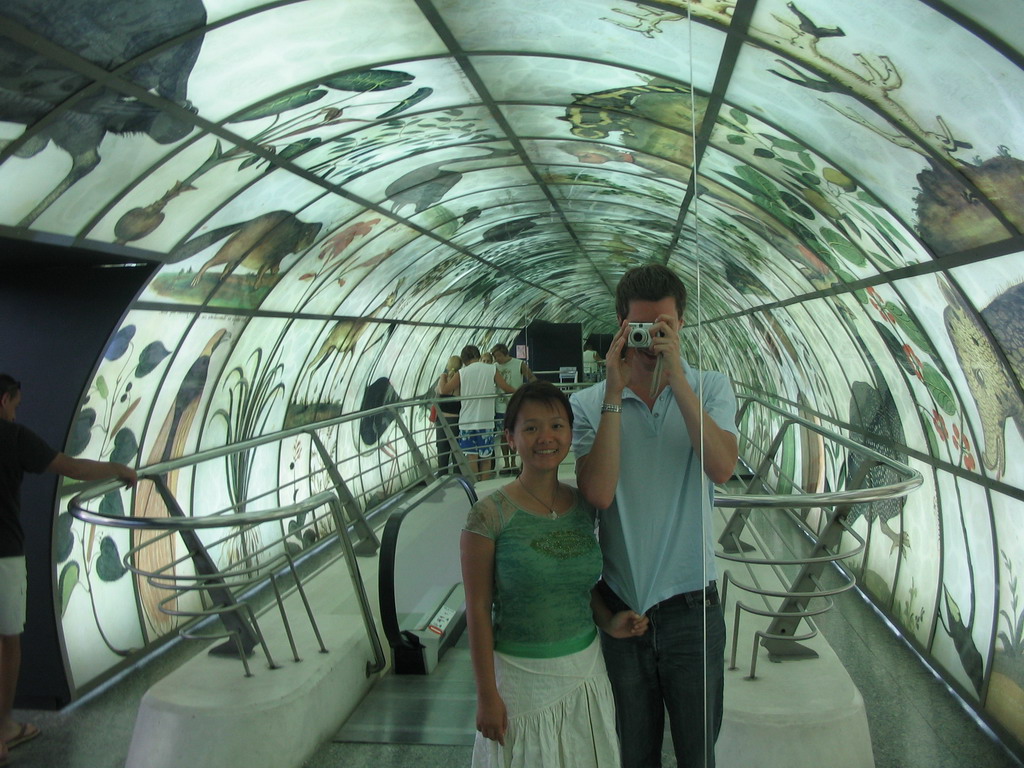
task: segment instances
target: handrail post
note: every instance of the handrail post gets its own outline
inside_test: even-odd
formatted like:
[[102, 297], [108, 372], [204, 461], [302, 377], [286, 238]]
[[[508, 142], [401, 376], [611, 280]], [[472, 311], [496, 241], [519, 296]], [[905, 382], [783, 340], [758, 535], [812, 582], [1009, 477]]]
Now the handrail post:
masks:
[[[238, 647], [230, 640], [211, 649], [209, 653], [214, 655], [229, 656], [237, 655], [240, 648], [246, 656], [251, 654], [259, 640], [253, 628], [239, 614], [235, 607], [239, 604], [230, 589], [225, 586], [223, 579], [211, 578], [204, 581], [204, 588], [217, 606], [222, 606], [229, 609], [219, 612], [219, 616], [226, 629], [238, 637]], [[200, 539], [194, 530], [184, 529], [177, 531], [188, 550], [198, 574], [209, 577], [215, 576], [219, 570]], [[153, 482], [169, 514], [176, 517], [186, 517], [177, 500], [165, 483], [164, 475], [142, 477]]]
[[[805, 564], [794, 579], [787, 591], [793, 593], [783, 601], [778, 613], [798, 614], [804, 611], [810, 599], [806, 595], [817, 588], [816, 582], [824, 569], [826, 563], [818, 561]], [[818, 537], [809, 558], [815, 558], [834, 549], [838, 552], [850, 507], [848, 504], [834, 507]], [[771, 658], [805, 658], [818, 656], [815, 652], [791, 640], [774, 637], [764, 637], [761, 643], [769, 652]], [[776, 616], [766, 631], [767, 635], [793, 637], [801, 620], [801, 615]], [[852, 488], [861, 488], [871, 468], [880, 463], [867, 458], [858, 469], [852, 481]]]
[[338, 536], [343, 548], [344, 556], [353, 587], [356, 593], [367, 634], [374, 654], [375, 662], [367, 662], [365, 669], [366, 678], [386, 668], [386, 658], [377, 631], [371, 607], [367, 596], [352, 542], [345, 524], [342, 505], [338, 499], [332, 498], [329, 503], [334, 517]]
[[[754, 547], [739, 540], [750, 514], [750, 508], [736, 508], [730, 517], [718, 540], [724, 551], [731, 554], [743, 551], [752, 551]], [[746, 487], [746, 491], [750, 491], [755, 483], [760, 483], [762, 487], [766, 487], [763, 479], [782, 443], [786, 430], [796, 422], [788, 419], [783, 421], [773, 440]]]
[[408, 446], [414, 462], [423, 478], [430, 478], [433, 474], [428, 464], [405, 421], [402, 416], [398, 411], [394, 411], [395, 420]]
[[349, 517], [355, 526], [360, 536], [360, 542], [355, 547], [356, 552], [361, 555], [374, 555], [379, 548], [380, 543], [375, 533], [368, 523], [354, 496], [351, 492], [337, 468], [329, 452], [315, 431], [311, 430], [308, 433], [319, 453], [324, 466], [334, 485], [339, 498]]

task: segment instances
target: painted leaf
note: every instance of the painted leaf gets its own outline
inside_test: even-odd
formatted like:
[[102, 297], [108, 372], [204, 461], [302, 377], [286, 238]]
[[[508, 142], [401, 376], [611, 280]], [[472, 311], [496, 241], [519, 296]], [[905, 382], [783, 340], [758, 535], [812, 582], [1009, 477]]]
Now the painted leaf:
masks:
[[299, 140], [288, 145], [278, 153], [278, 157], [285, 159], [290, 159], [301, 154], [311, 148], [321, 143], [322, 139], [318, 137], [312, 137]]
[[112, 491], [104, 495], [99, 505], [99, 512], [104, 515], [123, 517], [125, 514], [121, 491]]
[[889, 300], [885, 305], [885, 310], [894, 316], [897, 323], [907, 336], [911, 340], [921, 349], [931, 354], [932, 347], [930, 342], [927, 337], [905, 311], [902, 307]]
[[110, 460], [116, 462], [124, 464], [127, 463], [134, 457], [138, 450], [138, 443], [133, 431], [128, 428], [123, 428], [115, 434], [114, 443], [114, 447], [110, 455]]
[[78, 456], [87, 448], [91, 438], [91, 431], [96, 419], [96, 411], [91, 408], [86, 408], [79, 413], [72, 427], [66, 450], [67, 454], [71, 456]]
[[380, 119], [387, 118], [406, 110], [426, 99], [433, 93], [433, 89], [428, 87], [424, 87], [419, 89], [410, 96], [390, 109], [379, 115], [375, 119]]
[[79, 581], [80, 567], [76, 561], [69, 561], [61, 571], [58, 584], [58, 591], [60, 596], [61, 616], [63, 617], [68, 606], [72, 594]]
[[735, 169], [740, 178], [747, 182], [755, 192], [759, 192], [771, 198], [778, 198], [778, 191], [775, 185], [772, 181], [755, 169], [749, 166], [742, 165], [735, 168]]
[[857, 266], [867, 266], [867, 260], [861, 251], [847, 238], [835, 230], [828, 228], [823, 228], [820, 233], [821, 238], [841, 257], [845, 260]]
[[98, 376], [95, 383], [96, 389], [102, 399], [106, 400], [109, 393], [107, 385], [105, 380], [103, 376]]
[[72, 532], [72, 527], [74, 520], [70, 513], [64, 512], [58, 514], [54, 529], [54, 537], [57, 562], [59, 563], [69, 558], [72, 552], [74, 543], [74, 536]]
[[170, 353], [165, 347], [161, 341], [154, 341], [147, 345], [139, 354], [138, 363], [135, 370], [135, 378], [142, 378], [154, 370]]
[[242, 112], [229, 121], [234, 123], [254, 120], [276, 115], [317, 101], [327, 94], [327, 91], [319, 89], [307, 89], [307, 90], [293, 92], [268, 103], [262, 104]]
[[957, 413], [956, 399], [947, 381], [937, 369], [927, 361], [922, 363], [924, 382], [928, 388], [935, 402], [945, 414], [952, 416]]
[[136, 332], [136, 327], [133, 325], [128, 325], [121, 328], [115, 335], [108, 345], [104, 353], [104, 357], [108, 360], [116, 360], [123, 356], [127, 350], [130, 343]]
[[760, 134], [769, 139], [774, 147], [780, 149], [792, 152], [801, 152], [806, 148], [802, 145], [792, 141], [768, 134]]
[[414, 81], [415, 77], [408, 73], [399, 71], [380, 69], [373, 69], [341, 75], [322, 81], [322, 84], [338, 90], [364, 92], [393, 89], [409, 85]]
[[115, 542], [108, 536], [104, 536], [100, 545], [100, 555], [96, 562], [96, 572], [100, 579], [107, 582], [113, 582], [118, 580], [127, 572], [123, 565]]
[[784, 190], [779, 193], [782, 200], [788, 208], [798, 215], [809, 220], [813, 220], [816, 216], [809, 206], [805, 205], [801, 199], [792, 194]]

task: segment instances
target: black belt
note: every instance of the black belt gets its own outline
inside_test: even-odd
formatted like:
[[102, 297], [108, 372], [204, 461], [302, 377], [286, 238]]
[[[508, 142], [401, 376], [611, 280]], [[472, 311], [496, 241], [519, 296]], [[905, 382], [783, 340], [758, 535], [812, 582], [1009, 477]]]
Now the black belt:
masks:
[[662, 601], [655, 606], [679, 604], [680, 603], [685, 604], [690, 607], [695, 607], [701, 604], [712, 606], [719, 604], [719, 598], [716, 581], [712, 579], [705, 588], [678, 594], [672, 597]]
[[[720, 601], [716, 580], [711, 580], [705, 588], [675, 595], [656, 604], [652, 609], [665, 605], [683, 604], [691, 608], [695, 608], [700, 605], [711, 606], [719, 605]], [[628, 607], [608, 585], [602, 578], [597, 585], [606, 602], [613, 611], [622, 610]]]

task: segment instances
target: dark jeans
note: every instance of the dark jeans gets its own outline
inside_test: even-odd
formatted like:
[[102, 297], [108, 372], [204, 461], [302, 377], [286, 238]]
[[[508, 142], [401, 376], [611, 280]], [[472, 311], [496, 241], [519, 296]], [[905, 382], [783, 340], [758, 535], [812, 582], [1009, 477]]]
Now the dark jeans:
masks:
[[[715, 768], [714, 746], [722, 724], [724, 675], [725, 621], [717, 590], [712, 584], [703, 597], [700, 591], [674, 596], [648, 610], [649, 628], [645, 636], [617, 640], [601, 632], [602, 646], [616, 705], [616, 721], [622, 756], [622, 768], [660, 768], [664, 726], [664, 711], [668, 711], [672, 737], [679, 768]], [[601, 593], [612, 612], [628, 609], [626, 605], [601, 581]], [[705, 631], [707, 664], [704, 663]]]
[[445, 474], [449, 472], [457, 474], [458, 468], [454, 459], [451, 455], [451, 446], [447, 438], [443, 424], [447, 421], [453, 434], [457, 438], [459, 434], [458, 421], [458, 416], [445, 414], [438, 410], [435, 426], [436, 432], [436, 442], [439, 474]]

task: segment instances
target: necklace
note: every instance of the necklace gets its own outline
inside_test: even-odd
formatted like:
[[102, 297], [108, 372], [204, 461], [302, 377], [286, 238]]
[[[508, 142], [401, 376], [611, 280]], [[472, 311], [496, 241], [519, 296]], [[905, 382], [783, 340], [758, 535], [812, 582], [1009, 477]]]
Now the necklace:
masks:
[[[543, 507], [547, 508], [549, 511], [549, 515], [550, 519], [554, 520], [558, 518], [558, 514], [554, 508], [543, 501], [533, 493], [522, 483], [521, 476], [518, 476], [517, 480], [522, 488]], [[556, 491], [555, 498], [557, 501], [557, 495], [558, 491], [556, 485]]]

